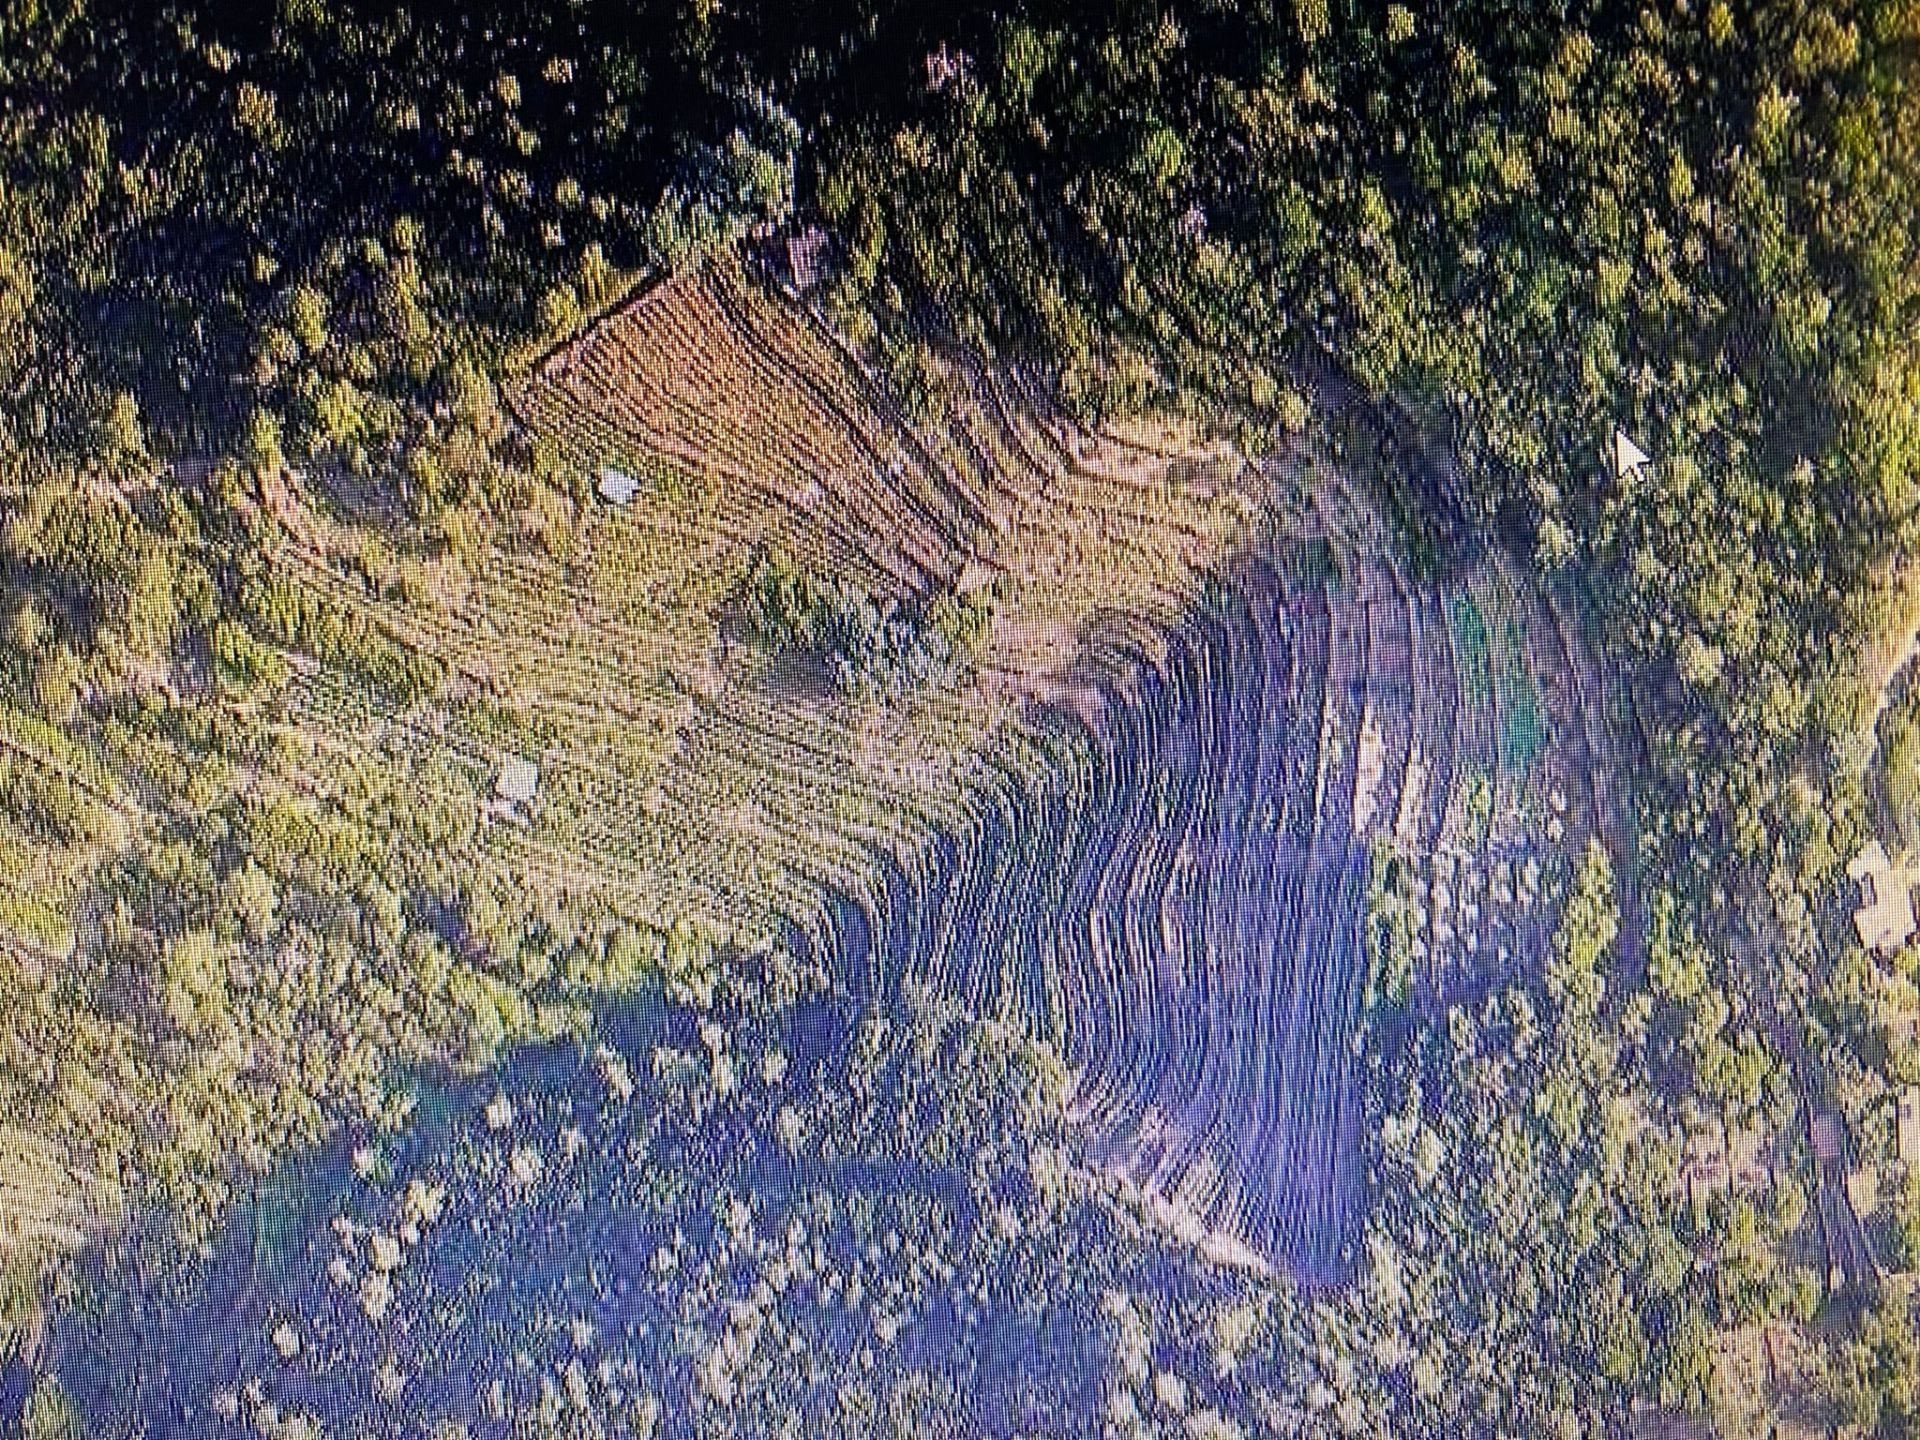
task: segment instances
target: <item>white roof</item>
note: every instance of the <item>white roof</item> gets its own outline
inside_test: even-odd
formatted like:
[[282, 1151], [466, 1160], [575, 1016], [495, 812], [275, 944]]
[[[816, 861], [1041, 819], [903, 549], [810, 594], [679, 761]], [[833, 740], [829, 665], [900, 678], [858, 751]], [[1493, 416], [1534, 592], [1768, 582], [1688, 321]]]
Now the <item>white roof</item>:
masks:
[[1883, 846], [1876, 838], [1861, 849], [1847, 867], [1848, 876], [1861, 886], [1863, 904], [1853, 913], [1856, 930], [1863, 946], [1877, 954], [1888, 954], [1906, 944], [1917, 928], [1912, 892], [1915, 875], [1907, 865], [1894, 868]]
[[614, 505], [627, 505], [640, 488], [640, 483], [634, 476], [616, 467], [608, 466], [600, 469], [596, 487], [601, 498]]
[[537, 792], [539, 777], [538, 768], [530, 761], [517, 757], [510, 757], [501, 763], [496, 780], [496, 793], [503, 799], [524, 803], [533, 800]]

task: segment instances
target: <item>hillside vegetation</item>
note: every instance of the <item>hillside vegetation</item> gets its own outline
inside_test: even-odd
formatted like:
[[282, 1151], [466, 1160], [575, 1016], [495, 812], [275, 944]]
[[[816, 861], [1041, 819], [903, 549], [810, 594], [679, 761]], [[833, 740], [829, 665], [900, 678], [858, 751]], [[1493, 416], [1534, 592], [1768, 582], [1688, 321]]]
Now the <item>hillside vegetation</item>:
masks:
[[[67, 1253], [131, 1212], [197, 1244], [283, 1159], [347, 1125], [403, 1135], [432, 1072], [592, 1029], [606, 996], [653, 986], [703, 1012], [747, 956], [809, 955], [832, 990], [1044, 1042], [1076, 1066], [1074, 1142], [1138, 1200], [1345, 1289], [1304, 1312], [1318, 1358], [1272, 1357], [1301, 1405], [1336, 1429], [1600, 1432], [1651, 1406], [1733, 1434], [1760, 1424], [1738, 1376], [1765, 1350], [1767, 1419], [1900, 1430], [1920, 1412], [1905, 1267], [1920, 1263], [1920, 1175], [1897, 1153], [1897, 1088], [1920, 1078], [1915, 952], [1871, 958], [1852, 940], [1846, 858], [1915, 826], [1916, 329], [1920, 12], [1909, 0], [1518, 4], [718, 5], [16, 0], [0, 8], [0, 1190], [5, 1336], [27, 1335]], [[798, 303], [777, 293], [781, 238], [820, 225], [824, 279]], [[1607, 460], [1619, 424], [1657, 463], [1618, 479]], [[536, 767], [532, 802], [499, 793], [514, 762]]]
[[[847, 289], [884, 318], [932, 305], [964, 334], [1053, 357], [1070, 391], [1109, 404], [1147, 396], [1229, 398], [1279, 420], [1323, 354], [1374, 392], [1391, 393], [1445, 441], [1427, 487], [1436, 510], [1525, 541], [1549, 569], [1571, 564], [1591, 577], [1617, 648], [1667, 734], [1684, 844], [1698, 821], [1751, 858], [1808, 824], [1772, 788], [1823, 737], [1843, 778], [1862, 716], [1853, 657], [1874, 647], [1890, 617], [1886, 567], [1912, 547], [1916, 419], [1913, 401], [1915, 12], [1902, 4], [1353, 7], [1295, 4], [1128, 11], [1104, 21], [1064, 6], [948, 30], [973, 63], [939, 91], [907, 86], [884, 115], [839, 115], [823, 137], [819, 202], [848, 237]], [[1615, 484], [1606, 449], [1620, 423], [1662, 461], [1634, 485]]]

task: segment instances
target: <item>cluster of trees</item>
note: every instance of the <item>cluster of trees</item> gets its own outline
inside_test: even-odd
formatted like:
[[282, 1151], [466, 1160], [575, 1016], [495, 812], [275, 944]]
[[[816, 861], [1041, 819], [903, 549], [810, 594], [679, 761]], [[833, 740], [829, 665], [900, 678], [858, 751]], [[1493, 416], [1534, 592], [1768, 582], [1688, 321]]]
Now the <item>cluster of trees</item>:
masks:
[[[482, 1080], [418, 1084], [419, 1123], [397, 1134], [356, 1126], [256, 1216], [245, 1216], [201, 1258], [141, 1269], [109, 1259], [93, 1282], [106, 1302], [77, 1322], [60, 1378], [104, 1434], [154, 1424], [191, 1406], [216, 1433], [269, 1432], [299, 1416], [335, 1434], [440, 1433], [461, 1421], [534, 1435], [616, 1432], [679, 1438], [718, 1426], [756, 1433], [964, 1435], [1013, 1431], [1041, 1413], [1056, 1430], [1130, 1435], [1255, 1436], [1283, 1406], [1378, 1422], [1386, 1400], [1365, 1356], [1319, 1344], [1307, 1305], [1257, 1276], [1207, 1264], [1182, 1242], [1143, 1226], [1068, 1164], [1072, 1138], [1058, 1104], [1065, 1077], [1049, 1052], [1001, 1028], [918, 1007], [886, 1019], [832, 1001], [820, 975], [776, 951], [732, 966], [706, 1005], [688, 1009], [649, 986], [599, 1014], [582, 1042], [528, 1047]], [[370, 1322], [329, 1270], [347, 1266], [349, 1287], [367, 1273], [376, 1235], [403, 1235], [414, 1194], [439, 1194], [434, 1220], [394, 1247], [390, 1313]], [[181, 1347], [209, 1356], [202, 1366], [157, 1364]], [[381, 1376], [398, 1371], [407, 1388], [396, 1406]], [[254, 1243], [266, 1217], [285, 1243]], [[301, 1342], [291, 1355], [275, 1346], [283, 1326]], [[210, 1327], [231, 1341], [206, 1353]]]
[[[1544, 976], [1525, 973], [1436, 1017], [1384, 1026], [1371, 1088], [1380, 1186], [1362, 1282], [1371, 1302], [1358, 1327], [1379, 1354], [1393, 1355], [1416, 1433], [1498, 1433], [1521, 1426], [1552, 1434], [1613, 1433], [1647, 1402], [1722, 1423], [1714, 1350], [1718, 1333], [1762, 1318], [1806, 1322], [1822, 1302], [1818, 1272], [1790, 1260], [1809, 1207], [1794, 1132], [1793, 1098], [1776, 1067], [1749, 1109], [1699, 1104], [1650, 1057], [1655, 994], [1622, 966], [1614, 875], [1597, 845], [1568, 868], [1562, 914]], [[1771, 1185], [1754, 1188], [1725, 1176], [1703, 1183], [1687, 1175], [1688, 1140], [1733, 1123], [1762, 1125], [1782, 1145]]]
[[288, 1], [237, 12], [224, 5], [87, 3], [28, 7], [8, 17], [3, 82], [14, 99], [1, 141], [13, 179], [0, 246], [10, 425], [16, 435], [139, 454], [143, 414], [155, 445], [233, 445], [274, 432], [291, 450], [376, 458], [423, 433], [422, 401], [446, 395], [456, 364], [491, 359], [528, 333], [577, 318], [635, 265], [678, 262], [791, 204], [797, 128], [732, 54], [713, 47], [709, 17], [669, 5], [569, 8], [498, 4], [446, 15], [400, 2], [344, 7]]
[[[1842, 656], [1872, 632], [1875, 565], [1910, 541], [1915, 415], [1894, 377], [1908, 372], [1913, 275], [1912, 21], [1901, 8], [1780, 2], [1734, 8], [1721, 2], [1668, 13], [1589, 5], [1517, 17], [1504, 5], [1340, 7], [1301, 4], [995, 17], [963, 11], [940, 24], [974, 61], [960, 78], [834, 116], [822, 135], [817, 202], [846, 235], [850, 301], [908, 322], [932, 310], [963, 336], [1051, 359], [1066, 391], [1093, 403], [1224, 398], [1274, 414], [1321, 355], [1446, 431], [1460, 470], [1444, 487], [1481, 521], [1527, 539], [1548, 567], [1581, 560], [1637, 684], [1694, 726], [1670, 776], [1684, 792], [1712, 754], [1766, 768], [1809, 734], [1851, 725]], [[1645, 476], [1617, 485], [1603, 447], [1621, 422], [1661, 457]], [[921, 18], [883, 12], [875, 68], [932, 33]], [[1734, 802], [1771, 805], [1767, 789], [1748, 787]]]
[[946, 592], [901, 600], [870, 595], [846, 576], [819, 580], [778, 554], [757, 555], [741, 587], [740, 609], [747, 631], [756, 641], [776, 651], [806, 655], [825, 666], [838, 690], [853, 695], [902, 695], [918, 689], [951, 683], [970, 665], [991, 616], [991, 591], [983, 589], [965, 597]]
[[346, 1117], [386, 1130], [406, 1117], [400, 1070], [408, 1065], [486, 1066], [510, 1047], [575, 1031], [599, 998], [648, 980], [698, 995], [721, 959], [715, 936], [685, 924], [659, 930], [610, 913], [568, 906], [483, 869], [433, 860], [472, 829], [477, 800], [453, 775], [441, 775], [433, 792], [414, 796], [400, 863], [388, 827], [372, 822], [397, 796], [354, 798], [335, 811], [281, 798], [236, 799], [117, 860], [99, 885], [100, 933], [62, 972], [5, 997], [10, 1064], [37, 1078], [45, 1064], [62, 1078], [51, 1091], [38, 1079], [18, 1096], [12, 1071], [0, 1076], [0, 1094], [19, 1121], [34, 1116], [160, 1217], [154, 1237], [205, 1235], [278, 1157], [319, 1141]]

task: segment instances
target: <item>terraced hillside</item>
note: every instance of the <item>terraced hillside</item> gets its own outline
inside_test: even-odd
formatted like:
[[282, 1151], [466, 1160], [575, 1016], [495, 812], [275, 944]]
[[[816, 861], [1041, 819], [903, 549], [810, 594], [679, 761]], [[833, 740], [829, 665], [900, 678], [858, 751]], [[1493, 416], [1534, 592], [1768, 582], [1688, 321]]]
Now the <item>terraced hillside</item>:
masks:
[[[569, 844], [598, 856], [636, 847], [645, 871], [605, 877], [624, 894], [648, 894], [655, 912], [696, 909], [740, 934], [818, 907], [822, 885], [861, 888], [871, 880], [873, 853], [916, 850], [939, 825], [951, 824], [979, 748], [1032, 696], [1057, 690], [1089, 617], [1107, 608], [1170, 620], [1189, 600], [1199, 577], [1251, 528], [1245, 466], [1227, 448], [1171, 431], [1078, 431], [1013, 378], [954, 363], [940, 416], [914, 423], [815, 316], [775, 299], [737, 271], [720, 269], [658, 285], [549, 358], [511, 398], [526, 423], [590, 469], [614, 462], [649, 480], [649, 491], [630, 508], [586, 515], [582, 551], [551, 595], [575, 611], [536, 614], [500, 648], [529, 667], [497, 685], [565, 737], [543, 751], [576, 814], [535, 816], [534, 835], [563, 823]], [[842, 695], [724, 638], [728, 606], [754, 556], [772, 551], [803, 572], [853, 583], [880, 602], [991, 591], [994, 621], [963, 684], [930, 687], [887, 706]], [[569, 729], [604, 700], [587, 676], [558, 696], [552, 648], [575, 646], [618, 655], [633, 713], [606, 718], [590, 759]], [[653, 748], [635, 744], [635, 732], [662, 737]]]
[[[11, 476], [0, 494], [10, 554], [58, 593], [62, 565], [121, 545], [130, 513], [175, 506], [148, 545], [159, 576], [210, 556], [209, 526], [235, 542], [219, 579], [232, 609], [202, 646], [157, 651], [119, 680], [49, 664], [45, 694], [77, 714], [65, 729], [11, 706], [0, 714], [0, 767], [9, 777], [0, 871], [0, 981], [19, 1015], [0, 1080], [7, 1115], [128, 1195], [210, 1219], [244, 1173], [352, 1118], [380, 1114], [395, 1065], [490, 1060], [504, 1044], [557, 1034], [597, 990], [777, 938], [795, 917], [824, 915], [824, 895], [872, 888], [884, 854], [911, 854], [962, 822], [980, 756], [1032, 696], [1057, 690], [1089, 617], [1107, 610], [1170, 620], [1254, 523], [1247, 466], [1227, 447], [1169, 426], [1071, 427], [1011, 377], [951, 361], [940, 413], [912, 422], [819, 321], [723, 266], [660, 283], [512, 387], [504, 411], [484, 380], [462, 443], [522, 456], [494, 468], [509, 488], [484, 524], [429, 537], [358, 501], [351, 473], [180, 464], [147, 477]], [[968, 664], [938, 684], [889, 697], [851, 693], [736, 636], [738, 597], [758, 558], [773, 553], [882, 603], [917, 596], [967, 597], [987, 623]], [[593, 480], [607, 464], [626, 465], [645, 485], [627, 507], [600, 501]], [[538, 771], [531, 804], [501, 804], [496, 783], [518, 761]], [[526, 454], [552, 459], [536, 483]]]
[[[286, 673], [237, 695], [191, 692], [246, 741], [244, 765], [209, 765], [204, 745], [143, 741], [79, 784], [116, 823], [106, 842], [39, 850], [35, 865], [72, 861], [43, 929], [70, 950], [88, 875], [142, 818], [123, 793], [170, 796], [195, 766], [187, 808], [294, 812], [309, 824], [351, 819], [355, 839], [455, 904], [490, 885], [550, 898], [559, 910], [667, 925], [681, 919], [718, 938], [753, 943], [819, 903], [823, 885], [864, 885], [876, 851], [921, 844], [935, 819], [951, 819], [970, 758], [1028, 696], [1052, 685], [1088, 616], [1105, 607], [1170, 618], [1252, 519], [1231, 449], [1163, 426], [1075, 430], [1012, 379], [954, 365], [942, 416], [911, 424], [821, 323], [726, 267], [660, 283], [513, 386], [507, 400], [527, 436], [560, 449], [576, 482], [560, 513], [533, 513], [456, 556], [407, 554], [269, 474], [249, 502], [262, 548], [248, 593], [259, 639], [284, 653]], [[729, 610], [756, 557], [770, 551], [885, 600], [937, 592], [992, 592], [995, 621], [966, 680], [886, 703], [841, 693], [726, 638]], [[539, 767], [539, 798], [505, 817], [487, 802], [502, 764], [520, 758]], [[595, 499], [591, 475], [608, 463], [631, 466], [646, 488], [624, 509]], [[63, 781], [62, 765], [21, 743], [6, 750]]]
[[[546, 584], [521, 560], [512, 605], [486, 604], [495, 642], [485, 688], [534, 735], [552, 788], [525, 831], [496, 828], [485, 840], [658, 916], [691, 909], [743, 935], [790, 923], [854, 994], [937, 1003], [1050, 1042], [1074, 1068], [1073, 1108], [1095, 1157], [1173, 1223], [1238, 1258], [1331, 1282], [1348, 1272], [1362, 1178], [1357, 1129], [1363, 1014], [1369, 995], [1394, 982], [1434, 1004], [1482, 991], [1546, 945], [1559, 854], [1598, 825], [1585, 700], [1557, 618], [1530, 586], [1491, 564], [1464, 563], [1447, 583], [1415, 582], [1394, 559], [1398, 546], [1342, 466], [1305, 441], [1261, 468], [1187, 436], [1078, 431], [1017, 377], [954, 363], [940, 416], [912, 422], [819, 319], [726, 269], [654, 287], [542, 363], [513, 398], [515, 410], [589, 469], [615, 463], [650, 482], [650, 503], [583, 515], [580, 554]], [[992, 587], [997, 605], [970, 676], [881, 703], [861, 703], [722, 636], [748, 555], [772, 552], [892, 600]], [[1383, 856], [1398, 856], [1405, 976], [1391, 983], [1366, 932]], [[604, 713], [613, 674], [626, 681], [620, 714]]]
[[[858, 996], [920, 999], [1048, 1041], [1073, 1067], [1072, 1107], [1093, 1157], [1176, 1223], [1239, 1257], [1330, 1280], [1346, 1272], [1361, 1183], [1356, 1100], [1369, 998], [1447, 1003], [1541, 952], [1563, 844], [1596, 828], [1586, 704], [1550, 608], [1496, 565], [1463, 561], [1445, 582], [1414, 581], [1335, 438], [1323, 433], [1256, 467], [1231, 446], [1172, 425], [1074, 426], [1018, 375], [947, 357], [934, 412], [913, 419], [818, 317], [719, 267], [657, 284], [536, 366], [506, 396], [527, 436], [558, 451], [575, 481], [562, 510], [437, 559], [383, 553], [350, 518], [261, 478], [255, 639], [278, 650], [283, 673], [241, 689], [196, 692], [224, 728], [110, 754], [102, 773], [173, 818], [203, 813], [258, 858], [217, 877], [222, 909], [206, 920], [157, 915], [166, 986], [149, 1004], [200, 1045], [194, 1086], [170, 1083], [181, 1049], [110, 1009], [116, 953], [77, 921], [93, 902], [83, 867], [64, 918], [107, 1027], [45, 1037], [67, 1076], [36, 1123], [113, 1178], [165, 1175], [175, 1191], [384, 1106], [381, 1076], [396, 1061], [486, 1058], [499, 1043], [559, 1031], [568, 1005], [632, 969], [616, 941], [627, 923], [754, 946], [795, 935]], [[884, 695], [858, 694], [738, 634], [741, 588], [766, 554], [884, 602], [990, 596], [969, 663], [944, 679]], [[112, 1108], [93, 1076], [133, 1070], [165, 1097], [163, 1126]], [[538, 767], [533, 801], [504, 806], [490, 793], [510, 760]], [[613, 465], [642, 482], [631, 505], [596, 499], [592, 477]], [[351, 959], [325, 915], [364, 916], [369, 959]], [[360, 1018], [338, 1045], [340, 1002]]]
[[[820, 323], [724, 272], [655, 289], [546, 362], [523, 402], [533, 421], [643, 471], [707, 465], [721, 478], [714, 508], [721, 530], [904, 598], [967, 584], [981, 570], [997, 574], [1008, 600], [983, 651], [984, 681], [950, 698], [969, 708], [991, 694], [993, 744], [931, 786], [935, 765], [900, 773], [894, 804], [923, 823], [877, 825], [879, 794], [850, 799], [847, 866], [813, 876], [843, 897], [833, 915], [793, 908], [812, 947], [856, 992], [897, 1001], [904, 991], [1048, 1040], [1075, 1068], [1073, 1104], [1097, 1158], [1175, 1222], [1242, 1258], [1330, 1281], [1347, 1272], [1361, 1180], [1357, 1125], [1362, 1014], [1379, 956], [1365, 938], [1378, 849], [1412, 885], [1409, 983], [1431, 1001], [1482, 989], [1546, 946], [1557, 855], [1598, 825], [1586, 706], [1558, 618], [1530, 586], [1491, 563], [1465, 565], [1447, 586], [1411, 581], [1372, 506], [1311, 446], [1223, 477], [1258, 520], [1225, 545], [1167, 503], [1196, 504], [1194, 457], [1091, 444], [1008, 377], [956, 369], [945, 425], [910, 425]], [[756, 732], [762, 755], [808, 706], [765, 677], [745, 677], [692, 733], [723, 750], [729, 715]], [[763, 790], [841, 788], [885, 751], [839, 760], [819, 744], [787, 755]], [[884, 866], [862, 873], [860, 846]]]
[[[1416, 889], [1410, 981], [1432, 1002], [1480, 991], [1546, 946], [1551, 886], [1567, 841], [1592, 831], [1594, 811], [1564, 666], [1521, 640], [1551, 616], [1480, 582], [1445, 591], [1409, 580], [1352, 499], [1322, 475], [1330, 503], [1294, 520], [1285, 539], [1250, 551], [1173, 627], [1115, 617], [1092, 636], [1076, 672], [1076, 700], [1039, 707], [1031, 753], [1010, 752], [971, 797], [966, 823], [891, 870], [883, 893], [845, 905], [833, 930], [815, 939], [856, 989], [891, 998], [936, 999], [1049, 1040], [1073, 1067], [1072, 1114], [1084, 1124], [1092, 1154], [1173, 1223], [1228, 1256], [1331, 1282], [1349, 1273], [1362, 1177], [1357, 1128], [1363, 1019], [1379, 953], [1364, 940], [1377, 866], [1390, 856]], [[1523, 751], [1502, 742], [1519, 706], [1538, 735]], [[1487, 639], [1480, 604], [1503, 619], [1502, 644]], [[1547, 753], [1547, 734], [1568, 734], [1566, 752]]]

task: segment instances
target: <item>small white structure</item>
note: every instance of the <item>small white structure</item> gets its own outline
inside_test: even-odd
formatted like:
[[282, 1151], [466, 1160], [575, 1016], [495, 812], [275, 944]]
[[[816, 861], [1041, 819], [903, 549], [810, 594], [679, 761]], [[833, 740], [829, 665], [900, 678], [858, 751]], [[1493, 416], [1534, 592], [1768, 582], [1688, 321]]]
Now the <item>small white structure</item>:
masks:
[[1636, 477], [1652, 463], [1651, 457], [1642, 449], [1620, 428], [1616, 427], [1613, 438], [1613, 459], [1616, 478], [1623, 480]]
[[785, 248], [787, 278], [794, 292], [803, 294], [810, 290], [819, 282], [829, 255], [829, 239], [825, 231], [817, 226], [810, 226], [787, 238]]
[[944, 91], [948, 86], [969, 78], [972, 70], [972, 59], [963, 51], [950, 51], [947, 42], [943, 41], [937, 51], [926, 55], [927, 89], [932, 92]]
[[605, 466], [599, 472], [596, 484], [597, 493], [607, 503], [617, 506], [624, 506], [630, 503], [640, 488], [638, 479], [624, 470], [611, 466]]
[[524, 807], [531, 804], [538, 792], [539, 776], [538, 768], [532, 762], [520, 757], [510, 757], [501, 763], [496, 777], [495, 799], [506, 807]]
[[1905, 945], [1917, 929], [1912, 894], [1914, 876], [1910, 866], [1894, 866], [1878, 838], [1868, 843], [1848, 864], [1847, 875], [1860, 886], [1862, 903], [1853, 916], [1860, 943], [1875, 955], [1885, 956]]

